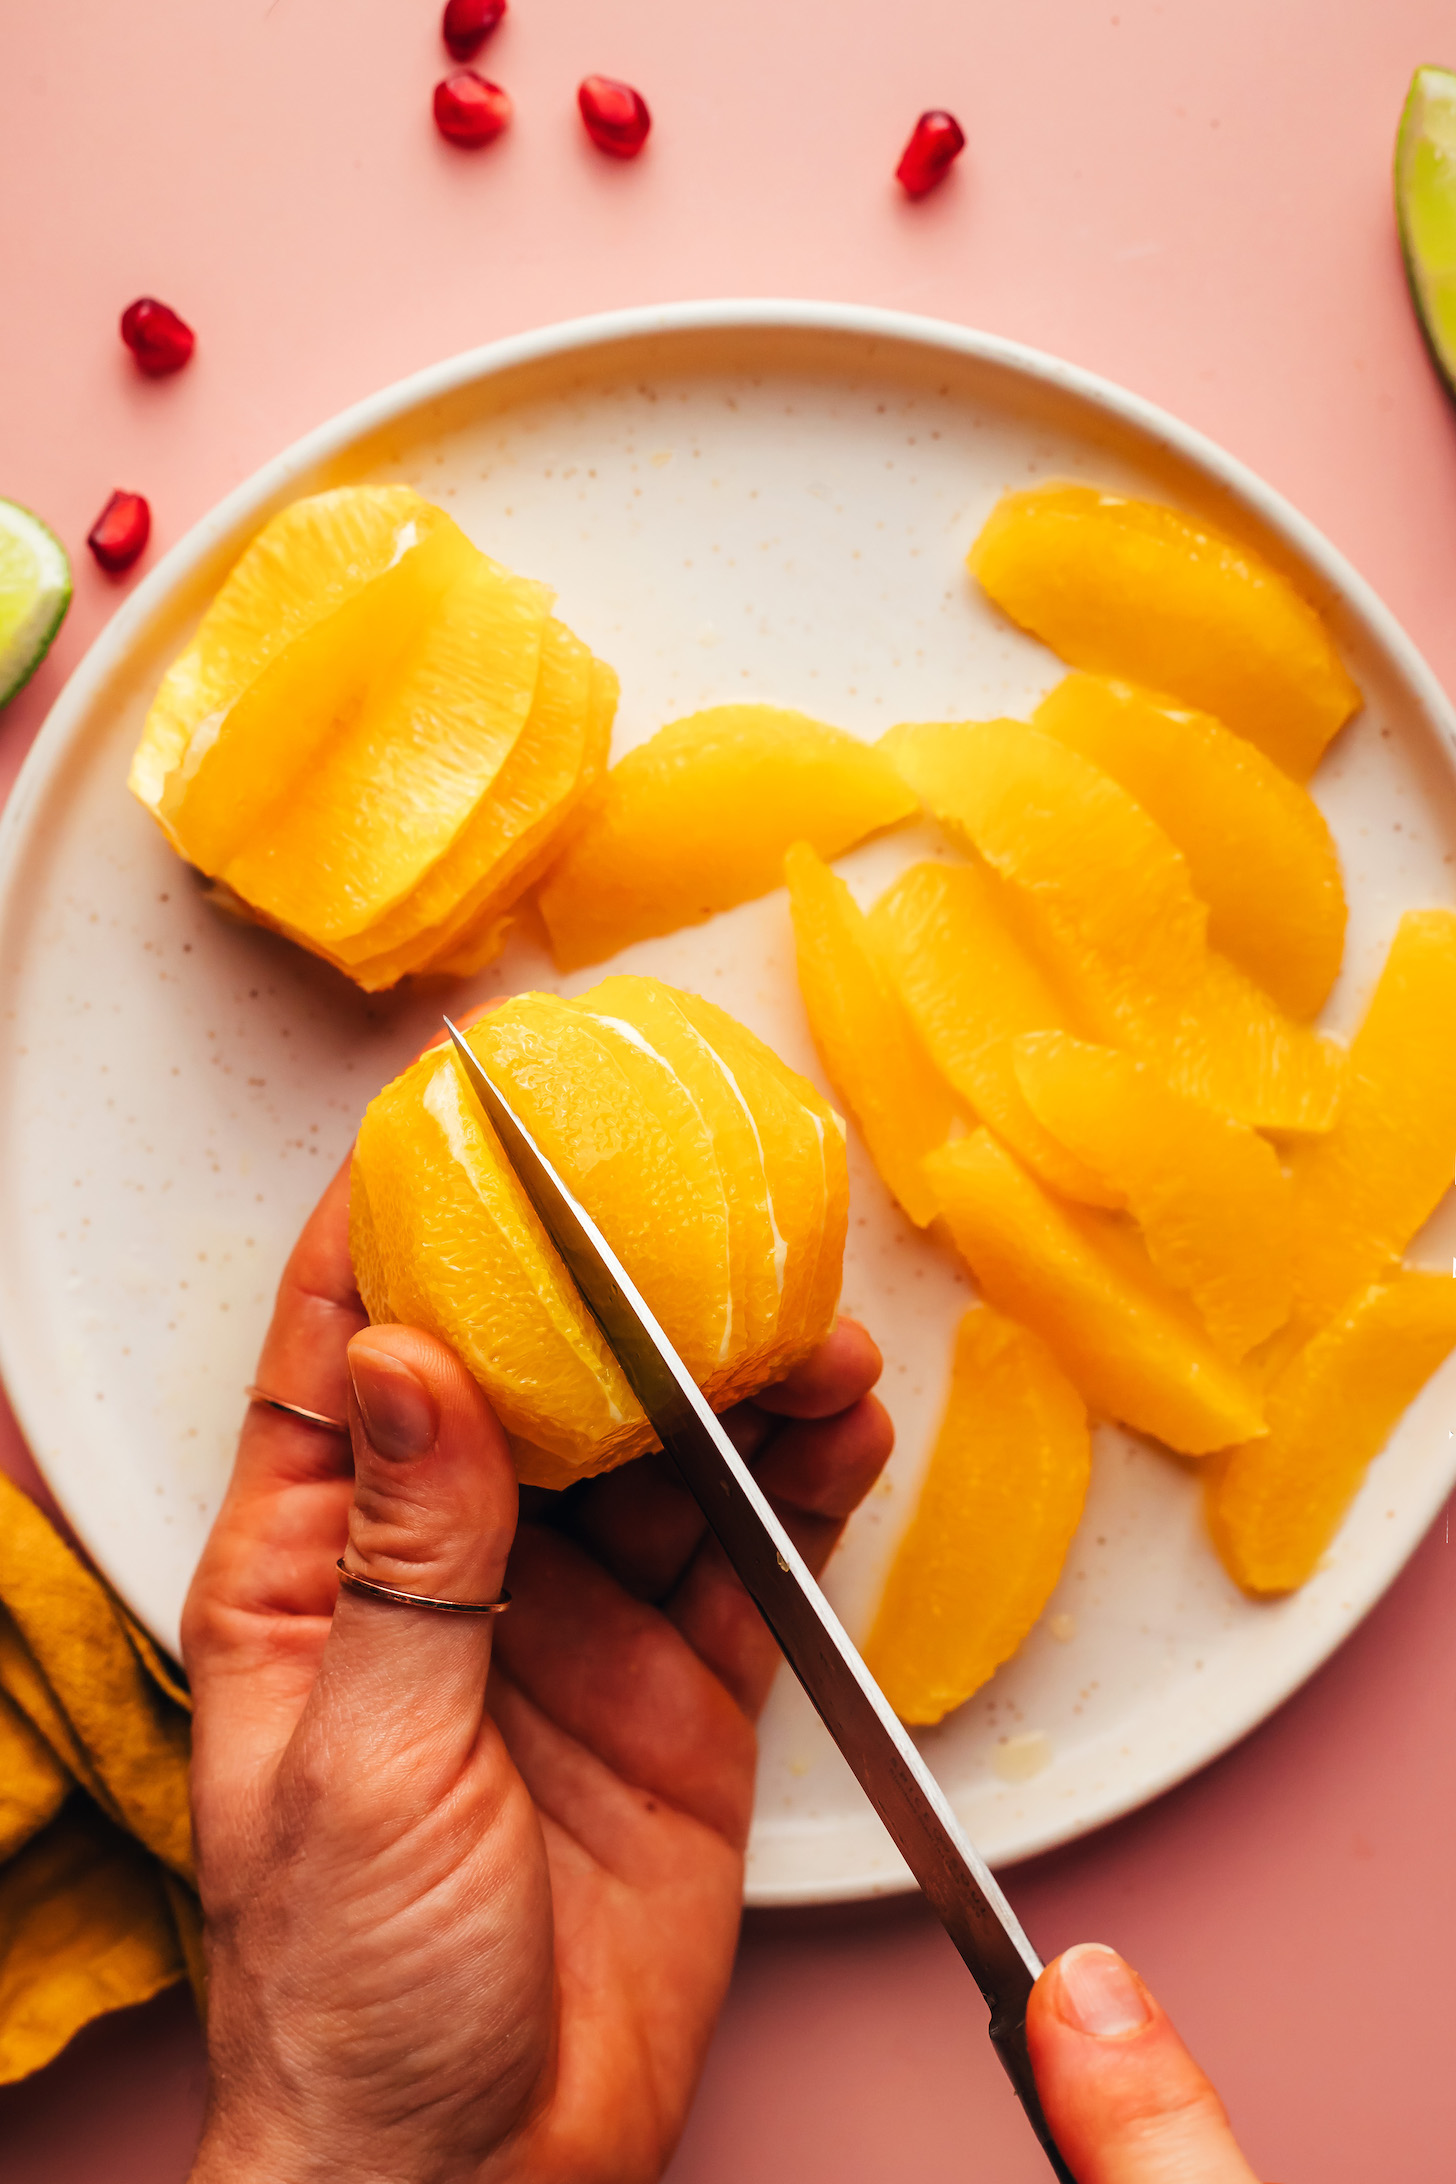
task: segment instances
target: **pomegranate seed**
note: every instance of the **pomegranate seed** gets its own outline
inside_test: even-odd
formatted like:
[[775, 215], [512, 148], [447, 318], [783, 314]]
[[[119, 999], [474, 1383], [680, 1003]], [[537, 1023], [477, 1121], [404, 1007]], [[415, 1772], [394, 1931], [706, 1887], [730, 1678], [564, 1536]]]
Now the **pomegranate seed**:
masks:
[[502, 20], [507, 8], [507, 0], [447, 0], [442, 21], [442, 39], [453, 58], [463, 61], [470, 59]]
[[433, 110], [437, 129], [452, 143], [470, 149], [488, 144], [501, 134], [511, 119], [512, 103], [504, 89], [469, 69], [461, 69], [439, 83], [434, 90]]
[[643, 148], [651, 127], [651, 114], [641, 95], [628, 84], [593, 74], [583, 80], [578, 89], [578, 103], [584, 124], [593, 143], [604, 152], [621, 159], [635, 158]]
[[941, 181], [965, 146], [965, 136], [954, 116], [944, 110], [931, 110], [921, 114], [910, 137], [896, 171], [897, 178], [911, 198], [923, 197]]
[[166, 376], [183, 368], [192, 356], [195, 345], [194, 332], [171, 307], [150, 297], [142, 297], [131, 303], [122, 314], [120, 328], [123, 341], [132, 352], [140, 369], [148, 376]]
[[87, 537], [87, 543], [99, 565], [109, 573], [120, 574], [132, 566], [148, 544], [151, 522], [149, 504], [140, 494], [118, 490], [113, 492]]

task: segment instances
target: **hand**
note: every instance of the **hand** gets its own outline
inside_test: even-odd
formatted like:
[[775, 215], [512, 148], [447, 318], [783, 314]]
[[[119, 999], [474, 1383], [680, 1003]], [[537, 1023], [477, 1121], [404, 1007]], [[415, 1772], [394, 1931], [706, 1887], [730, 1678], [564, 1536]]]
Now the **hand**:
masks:
[[[756, 1754], [752, 1724], [778, 1662], [773, 1643], [664, 1458], [645, 1458], [563, 1497], [518, 1493], [504, 1438], [479, 1387], [442, 1343], [408, 1327], [367, 1328], [347, 1255], [347, 1175], [340, 1173], [309, 1223], [285, 1272], [258, 1380], [295, 1403], [349, 1421], [353, 1444], [257, 1406], [246, 1421], [232, 1482], [189, 1596], [182, 1637], [196, 1702], [192, 1801], [210, 1956], [210, 2102], [194, 2179], [306, 2184], [323, 2179], [635, 2184], [659, 2177], [678, 2136], [732, 1964]], [[810, 1564], [819, 1567], [890, 1451], [890, 1424], [870, 1392], [881, 1362], [864, 1330], [847, 1321], [779, 1386], [730, 1414], [730, 1427]], [[338, 1590], [334, 1563], [345, 1547], [351, 1569], [440, 1599], [491, 1599], [507, 1581], [515, 1602], [501, 1619], [434, 1615]]]
[[1028, 2014], [1028, 2039], [1039, 2092], [1057, 2144], [1080, 2184], [1258, 2184], [1237, 2146], [1218, 2096], [1136, 1974], [1111, 1950], [1091, 1943], [1074, 1948], [1046, 1968], [1034, 1990]]

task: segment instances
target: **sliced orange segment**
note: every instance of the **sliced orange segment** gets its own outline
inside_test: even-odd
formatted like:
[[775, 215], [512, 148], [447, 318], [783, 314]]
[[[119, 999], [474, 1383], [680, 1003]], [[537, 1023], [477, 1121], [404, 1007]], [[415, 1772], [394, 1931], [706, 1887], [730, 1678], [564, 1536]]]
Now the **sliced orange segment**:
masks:
[[[265, 916], [326, 945], [364, 930], [406, 897], [453, 844], [500, 772], [531, 711], [550, 594], [488, 560], [456, 533], [463, 551], [438, 597], [405, 610], [386, 607], [376, 594], [414, 562], [413, 554], [366, 596], [374, 631], [398, 611], [408, 640], [394, 659], [377, 663], [353, 713], [326, 676], [292, 708], [281, 705], [267, 675], [240, 701], [174, 819], [182, 839], [203, 869], [213, 870]], [[247, 831], [238, 832], [238, 810], [256, 773], [274, 769], [275, 799]], [[210, 862], [196, 808], [207, 800], [238, 846], [222, 865]], [[280, 673], [317, 641], [309, 636], [279, 662]], [[284, 746], [303, 749], [303, 764], [285, 765]], [[314, 723], [326, 722], [323, 740], [314, 740]]]
[[1208, 940], [1295, 1017], [1311, 1017], [1322, 1007], [1338, 972], [1344, 945], [1346, 906], [1337, 853], [1326, 822], [1310, 796], [1258, 748], [1214, 719], [1126, 683], [1078, 673], [1065, 678], [1034, 710], [1033, 725], [1082, 755], [1117, 781], [1160, 826], [1187, 860], [1193, 888], [1210, 910]]
[[1194, 894], [1187, 862], [1152, 818], [1105, 772], [1052, 737], [1014, 721], [906, 725], [890, 730], [883, 744], [933, 815], [966, 840], [1013, 888], [1019, 912], [1086, 1030], [1104, 1043], [1127, 1045], [1146, 1055], [1175, 1086], [1257, 1128], [1315, 1134], [1332, 1126], [1342, 1087], [1345, 1056], [1337, 1046], [1284, 1016], [1253, 982], [1206, 945], [1207, 910]]
[[1084, 1404], [1043, 1341], [985, 1306], [966, 1313], [957, 1331], [949, 1402], [914, 1516], [898, 1548], [865, 1649], [865, 1661], [898, 1714], [910, 1724], [932, 1725], [971, 1696], [1020, 1645], [1055, 1587], [1084, 1506], [1090, 1471], [1090, 1441]]
[[179, 766], [198, 726], [225, 713], [274, 658], [384, 574], [417, 541], [433, 531], [438, 511], [407, 487], [340, 487], [297, 501], [276, 514], [245, 550], [201, 620], [193, 639], [168, 670], [151, 707], [129, 778], [130, 789], [166, 825], [163, 802], [169, 779]]
[[1401, 919], [1367, 1013], [1351, 1045], [1348, 1089], [1336, 1126], [1327, 1138], [1296, 1150], [1293, 1159], [1295, 1202], [1295, 1316], [1307, 1331], [1331, 1316], [1358, 1290], [1387, 1272], [1451, 1185], [1456, 1153], [1456, 914], [1449, 910], [1410, 911]]
[[727, 1358], [773, 1341], [778, 1331], [779, 1300], [769, 1165], [751, 1110], [725, 1061], [686, 1015], [674, 990], [654, 981], [621, 977], [604, 979], [590, 994], [589, 1017], [613, 1038], [637, 1044], [674, 1086], [673, 1099], [689, 1103], [692, 1118], [685, 1128], [689, 1138], [703, 1137], [712, 1155], [713, 1175], [703, 1186], [715, 1210], [720, 1196], [727, 1225], [732, 1306], [723, 1356]]
[[1362, 702], [1317, 612], [1283, 574], [1250, 548], [1187, 512], [1086, 486], [1055, 484], [1008, 494], [999, 502], [970, 551], [970, 568], [997, 606], [1077, 668], [1146, 685], [1210, 714], [1257, 745], [1297, 781], [1307, 779], [1333, 736]]
[[833, 1328], [840, 1289], [849, 1200], [844, 1125], [812, 1084], [787, 1068], [769, 1048], [722, 1009], [698, 996], [679, 992], [675, 997], [685, 1016], [713, 1047], [753, 1116], [757, 1140], [768, 1166], [774, 1227], [775, 1268], [780, 1300], [775, 1353], [782, 1363], [804, 1352]]
[[865, 836], [911, 815], [916, 802], [882, 754], [853, 737], [801, 714], [765, 705], [728, 705], [671, 724], [618, 762], [608, 775], [605, 795], [539, 891], [539, 903], [560, 969], [601, 961], [632, 942], [693, 924], [781, 885], [783, 856], [795, 840], [806, 839], [823, 856], [834, 857]]
[[1058, 1204], [987, 1131], [981, 1130], [930, 1155], [925, 1162], [953, 1238], [989, 1303], [1030, 1327], [1045, 1340], [1093, 1410], [1155, 1436], [1183, 1454], [1198, 1455], [1257, 1436], [1263, 1428], [1253, 1386], [1215, 1345], [1191, 1304], [1160, 1278], [1135, 1234], [1108, 1214]]
[[1214, 1339], [1237, 1359], [1288, 1319], [1292, 1294], [1293, 1200], [1291, 1186], [1271, 1146], [1248, 1127], [1168, 1088], [1150, 1065], [1130, 1054], [1079, 1042], [1060, 1032], [1038, 1032], [1016, 1039], [1011, 1050], [1020, 1087], [1037, 1121], [1098, 1174], [1137, 1220], [1152, 1263], [1171, 1286], [1190, 1295]]
[[1027, 1103], [1016, 1076], [1009, 1041], [1022, 1032], [1065, 1026], [1068, 1007], [1017, 935], [1000, 882], [983, 868], [924, 862], [908, 869], [877, 902], [869, 918], [871, 931], [925, 1047], [945, 1077], [978, 1116], [1051, 1188], [1087, 1203], [1116, 1207], [1122, 1201], [1092, 1169], [1041, 1125]]
[[1456, 1345], [1456, 1282], [1447, 1276], [1403, 1270], [1347, 1299], [1341, 1312], [1300, 1350], [1271, 1384], [1266, 1398], [1267, 1435], [1218, 1457], [1207, 1475], [1207, 1519], [1221, 1559], [1236, 1583], [1255, 1595], [1289, 1592], [1309, 1580], [1331, 1543], [1372, 1462], [1411, 1400]]
[[926, 1154], [945, 1141], [959, 1112], [953, 1093], [926, 1054], [874, 946], [866, 919], [847, 888], [805, 842], [790, 848], [784, 863], [796, 940], [799, 982], [814, 1039], [831, 1082], [860, 1127], [879, 1174], [913, 1221], [924, 1227], [934, 1216], [937, 1203], [919, 1165]]
[[536, 680], [526, 724], [490, 785], [490, 793], [476, 803], [452, 845], [427, 869], [407, 897], [355, 935], [338, 938], [333, 948], [343, 962], [360, 963], [401, 951], [411, 954], [427, 952], [448, 924], [467, 916], [472, 894], [484, 884], [494, 888], [503, 859], [517, 846], [519, 832], [531, 824], [537, 798], [543, 812], [553, 790], [558, 798], [568, 794], [582, 766], [592, 664], [590, 650], [553, 617], [544, 625]]

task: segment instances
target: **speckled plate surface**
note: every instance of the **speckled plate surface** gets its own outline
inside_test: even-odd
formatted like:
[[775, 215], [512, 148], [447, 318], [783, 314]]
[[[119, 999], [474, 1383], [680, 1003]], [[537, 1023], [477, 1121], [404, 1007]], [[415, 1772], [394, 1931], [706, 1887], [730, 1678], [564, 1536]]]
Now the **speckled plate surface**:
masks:
[[[438, 499], [494, 554], [558, 587], [561, 613], [623, 676], [617, 753], [685, 710], [749, 693], [816, 713], [870, 737], [897, 719], [1018, 713], [1057, 679], [1052, 657], [1002, 624], [967, 583], [962, 556], [1003, 489], [1062, 474], [1182, 501], [1255, 539], [1323, 605], [1369, 701], [1313, 784], [1342, 850], [1353, 913], [1346, 968], [1326, 1017], [1342, 1033], [1356, 1021], [1402, 909], [1456, 900], [1455, 723], [1434, 681], [1378, 602], [1308, 525], [1219, 451], [1129, 395], [1015, 346], [934, 323], [831, 305], [730, 303], [675, 307], [551, 329], [446, 364], [344, 415], [246, 484], [180, 544], [138, 590], [70, 682], [28, 760], [0, 828], [0, 1366], [41, 1467], [77, 1530], [130, 1605], [167, 1645], [225, 1475], [273, 1285], [289, 1245], [371, 1094], [438, 1024], [439, 992], [366, 999], [286, 944], [216, 917], [123, 786], [127, 760], [157, 679], [246, 538], [287, 499], [347, 479], [405, 480]], [[966, 1824], [991, 1860], [1005, 1863], [1081, 1833], [1187, 1774], [1254, 1725], [1322, 1661], [1391, 1581], [1451, 1488], [1453, 1368], [1407, 1414], [1321, 1573], [1292, 1601], [1257, 1608], [1236, 1595], [1206, 1545], [1191, 1471], [1127, 1434], [1099, 1432], [1090, 1504], [1056, 1596], [1015, 1662], [924, 1744]], [[853, 1207], [844, 1299], [883, 1344], [898, 1453], [831, 1569], [828, 1589], [859, 1631], [913, 1498], [946, 1388], [952, 1325], [973, 1293], [958, 1266], [901, 1221], [852, 1137]], [[781, 1677], [766, 1716], [748, 1892], [757, 1903], [840, 1899], [905, 1887], [906, 1872], [796, 1688]], [[796, 995], [785, 898], [779, 894], [616, 959], [710, 994], [822, 1082]], [[841, 870], [865, 901], [905, 862], [949, 851], [927, 830], [903, 830], [844, 859]], [[599, 972], [559, 980], [528, 934], [454, 1002], [533, 983], [583, 990]], [[1443, 1210], [1416, 1255], [1444, 1268], [1454, 1247]]]

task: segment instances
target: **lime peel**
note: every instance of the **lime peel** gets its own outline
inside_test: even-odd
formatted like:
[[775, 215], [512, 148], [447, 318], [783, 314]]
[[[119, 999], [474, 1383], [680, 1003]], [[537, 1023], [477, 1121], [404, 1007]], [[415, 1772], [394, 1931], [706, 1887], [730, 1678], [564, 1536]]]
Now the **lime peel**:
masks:
[[5, 704], [24, 686], [44, 658], [64, 618], [72, 596], [71, 568], [65, 550], [49, 528], [29, 511], [15, 503], [0, 498], [0, 707]]
[[1426, 65], [1415, 70], [1402, 115], [1395, 156], [1395, 195], [1402, 250], [1416, 312], [1431, 355], [1449, 391], [1456, 397], [1456, 71]]

